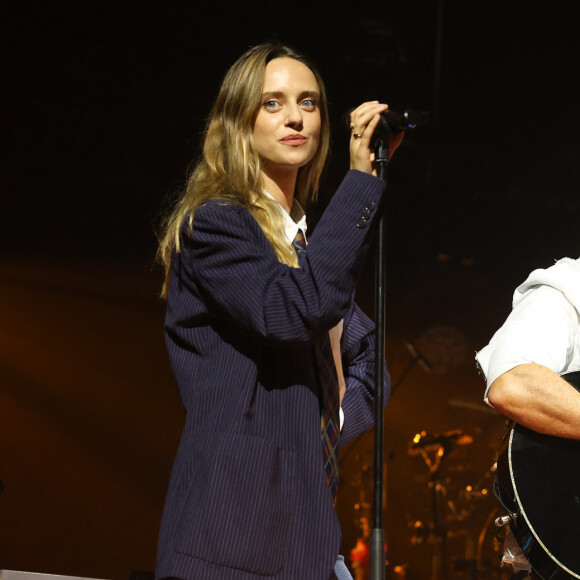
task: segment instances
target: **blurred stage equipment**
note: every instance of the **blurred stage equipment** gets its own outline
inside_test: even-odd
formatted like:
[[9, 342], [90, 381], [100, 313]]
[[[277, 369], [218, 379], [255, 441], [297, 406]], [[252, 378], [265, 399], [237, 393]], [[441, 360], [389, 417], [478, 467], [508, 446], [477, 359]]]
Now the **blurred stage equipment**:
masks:
[[414, 345], [406, 340], [403, 340], [404, 344], [411, 354], [412, 358], [409, 362], [406, 367], [398, 378], [396, 382], [392, 383], [391, 388], [391, 397], [412, 369], [417, 363], [421, 366], [426, 373], [432, 373], [432, 367], [430, 363]]
[[[354, 580], [368, 580], [370, 564], [370, 542], [373, 505], [370, 498], [366, 496], [365, 489], [373, 484], [371, 479], [372, 471], [369, 467], [373, 457], [367, 457], [365, 461], [357, 454], [355, 459], [361, 463], [359, 474], [361, 476], [350, 483], [358, 489], [359, 500], [354, 506], [355, 512], [360, 512], [355, 521], [362, 531], [362, 536], [358, 538], [355, 546], [351, 550], [351, 564], [354, 575]], [[413, 357], [396, 381], [391, 384], [391, 397], [404, 380], [412, 368], [418, 363], [426, 373], [431, 373], [431, 366], [429, 362], [412, 343], [404, 339], [402, 341]], [[397, 578], [405, 578], [405, 566], [395, 566], [392, 570], [388, 569], [389, 563], [385, 558], [385, 570]], [[343, 462], [356, 448], [356, 442], [346, 452], [342, 452], [341, 458]], [[381, 503], [386, 504], [386, 485], [381, 485], [382, 492]], [[386, 462], [383, 461], [382, 479], [386, 481]], [[385, 542], [385, 556], [387, 546]], [[377, 491], [375, 486], [375, 495]]]
[[447, 531], [441, 505], [446, 493], [445, 489], [439, 476], [441, 466], [444, 459], [454, 446], [467, 445], [473, 443], [473, 438], [459, 430], [455, 430], [440, 434], [430, 434], [425, 431], [416, 434], [408, 447], [408, 455], [421, 455], [427, 466], [430, 474], [428, 485], [431, 497], [432, 521], [429, 528], [420, 522], [416, 523], [416, 536], [422, 541], [428, 537], [432, 537], [435, 543], [432, 565], [432, 580], [449, 580], [449, 564], [447, 552]]
[[61, 575], [20, 571], [4, 570], [0, 570], [0, 580], [93, 580], [89, 578]]
[[[499, 509], [490, 490], [495, 470], [495, 464], [473, 485], [464, 486], [451, 498], [441, 478], [441, 468], [444, 460], [451, 452], [475, 442], [472, 436], [458, 429], [439, 434], [428, 433], [424, 431], [415, 435], [408, 445], [408, 455], [413, 456], [421, 456], [427, 465], [429, 472], [428, 488], [430, 493], [432, 516], [432, 522], [415, 521], [411, 523], [413, 535], [411, 540], [413, 544], [434, 544], [431, 572], [431, 580], [448, 580], [455, 578], [469, 580], [507, 580], [513, 577], [513, 570], [509, 567], [502, 567], [502, 557], [505, 538], [505, 532], [496, 528], [495, 521], [499, 513]], [[464, 556], [451, 558], [448, 548], [449, 539], [464, 537]], [[491, 511], [487, 513], [489, 501], [493, 502]], [[487, 517], [481, 519], [482, 508]]]

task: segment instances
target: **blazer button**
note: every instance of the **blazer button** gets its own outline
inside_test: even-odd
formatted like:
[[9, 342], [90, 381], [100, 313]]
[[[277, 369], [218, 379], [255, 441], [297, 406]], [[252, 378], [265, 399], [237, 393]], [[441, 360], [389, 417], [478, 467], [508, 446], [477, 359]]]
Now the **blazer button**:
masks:
[[365, 220], [365, 221], [369, 219], [371, 214], [371, 212], [367, 210], [366, 210], [361, 214], [361, 218]]
[[365, 210], [371, 212], [375, 209], [375, 203], [371, 202], [368, 202], [365, 206]]
[[366, 227], [367, 223], [367, 220], [362, 217], [361, 217], [357, 223], [357, 227], [362, 228]]

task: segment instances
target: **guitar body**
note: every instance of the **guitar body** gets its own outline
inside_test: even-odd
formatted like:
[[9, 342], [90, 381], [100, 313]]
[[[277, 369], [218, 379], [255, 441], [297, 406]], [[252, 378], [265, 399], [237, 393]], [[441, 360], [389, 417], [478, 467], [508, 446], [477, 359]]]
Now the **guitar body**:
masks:
[[[535, 571], [545, 580], [555, 580], [580, 579], [580, 442], [537, 433], [515, 423], [507, 437], [498, 459], [494, 491], [499, 501], [508, 512], [517, 515], [510, 523], [510, 527], [519, 545]], [[561, 375], [580, 392], [580, 371]]]

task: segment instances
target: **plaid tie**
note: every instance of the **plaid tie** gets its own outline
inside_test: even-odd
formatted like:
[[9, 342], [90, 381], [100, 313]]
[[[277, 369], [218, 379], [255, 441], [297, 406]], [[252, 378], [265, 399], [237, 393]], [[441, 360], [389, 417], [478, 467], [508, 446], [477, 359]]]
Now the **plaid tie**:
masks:
[[[329, 336], [327, 332], [314, 346], [316, 371], [320, 384], [321, 406], [321, 433], [323, 452], [324, 468], [328, 484], [335, 500], [338, 487], [338, 463], [339, 419], [339, 396], [338, 379]], [[293, 243], [295, 249], [298, 254], [307, 247], [303, 232], [299, 229]]]

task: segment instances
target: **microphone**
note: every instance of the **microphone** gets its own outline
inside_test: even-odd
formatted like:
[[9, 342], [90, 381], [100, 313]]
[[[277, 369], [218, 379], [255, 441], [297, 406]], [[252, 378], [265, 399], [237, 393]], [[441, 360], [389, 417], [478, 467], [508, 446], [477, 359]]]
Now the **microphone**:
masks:
[[[420, 125], [425, 125], [429, 119], [429, 111], [417, 111], [406, 108], [402, 113], [388, 109], [381, 114], [381, 118], [375, 129], [373, 136], [383, 138], [394, 134], [413, 129]], [[354, 109], [352, 108], [343, 114], [342, 118], [343, 122], [342, 124], [350, 130], [350, 115]]]
[[407, 341], [405, 341], [406, 346], [414, 358], [420, 365], [424, 370], [425, 372], [430, 373], [432, 372], [432, 367], [425, 357], [420, 352], [415, 346]]

